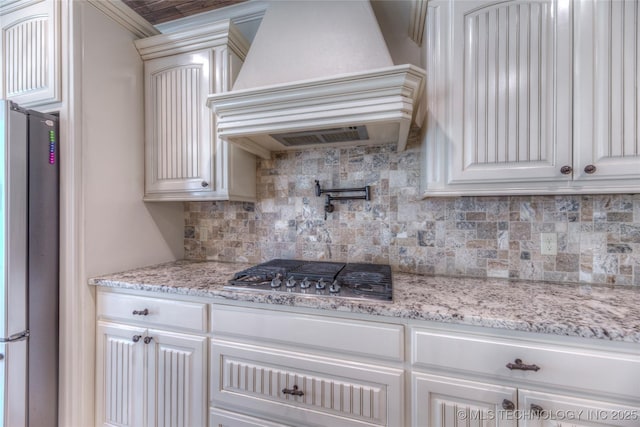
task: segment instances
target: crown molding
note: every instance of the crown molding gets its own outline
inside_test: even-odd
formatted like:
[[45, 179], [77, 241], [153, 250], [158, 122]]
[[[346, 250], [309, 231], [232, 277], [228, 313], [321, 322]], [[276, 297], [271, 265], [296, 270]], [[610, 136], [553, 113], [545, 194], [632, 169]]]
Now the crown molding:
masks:
[[182, 31], [162, 34], [135, 41], [135, 44], [143, 60], [147, 60], [202, 49], [211, 48], [227, 44], [242, 58], [244, 58], [249, 48], [249, 44], [241, 33], [229, 19], [220, 21]]
[[126, 29], [133, 33], [139, 38], [144, 38], [160, 34], [160, 31], [121, 1], [119, 0], [88, 0], [89, 3], [104, 13]]
[[220, 9], [213, 10], [164, 23], [157, 24], [155, 27], [163, 33], [182, 31], [194, 27], [209, 24], [221, 20], [230, 20], [236, 25], [249, 22], [261, 20], [270, 2], [262, 0], [253, 0], [247, 2], [225, 7]]

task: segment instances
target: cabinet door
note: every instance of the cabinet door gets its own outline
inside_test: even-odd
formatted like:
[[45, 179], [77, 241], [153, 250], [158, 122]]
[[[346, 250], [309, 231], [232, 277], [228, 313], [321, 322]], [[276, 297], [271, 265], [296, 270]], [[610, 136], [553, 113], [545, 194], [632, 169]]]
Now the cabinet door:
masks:
[[519, 183], [547, 181], [569, 181], [571, 176], [560, 173], [562, 165], [571, 165], [572, 73], [571, 0], [548, 0], [470, 1], [437, 0], [429, 2], [427, 25], [427, 50], [434, 63], [428, 65], [427, 99], [428, 104], [426, 174], [427, 186], [437, 190], [451, 185], [460, 187], [456, 191], [489, 189], [522, 191], [527, 186]]
[[155, 427], [173, 426], [177, 427], [206, 426], [207, 392], [206, 337], [189, 335], [156, 330], [148, 330], [147, 360], [148, 372], [147, 388], [148, 392], [147, 425]]
[[144, 360], [145, 346], [141, 337], [145, 334], [145, 329], [107, 322], [98, 322], [96, 349], [97, 353], [96, 378], [96, 426], [142, 426], [144, 413]]
[[212, 50], [203, 50], [145, 61], [146, 156], [145, 185], [145, 194], [178, 192], [209, 193], [214, 189], [212, 155], [212, 112], [206, 107], [206, 98], [212, 90], [211, 81]]
[[[589, 1], [575, 1], [576, 85], [575, 95], [576, 105], [574, 128], [576, 149], [575, 160], [575, 178], [586, 181], [584, 185], [593, 185], [592, 181], [617, 179], [622, 181], [608, 183], [609, 187], [628, 186], [640, 177], [640, 60], [640, 0], [611, 0]], [[585, 166], [594, 165], [596, 170], [587, 174]]]
[[519, 426], [524, 427], [587, 427], [612, 426], [637, 427], [640, 423], [640, 407], [633, 407], [606, 402], [582, 399], [559, 395], [525, 390], [520, 389], [518, 408], [521, 415]]
[[287, 427], [286, 425], [251, 417], [245, 415], [224, 410], [217, 408], [211, 408], [210, 413], [209, 426], [212, 427]]
[[413, 374], [412, 383], [412, 426], [417, 427], [429, 426], [434, 427], [453, 427], [461, 425], [470, 427], [491, 426], [517, 426], [517, 418], [515, 412], [517, 401], [517, 392], [515, 388], [462, 380], [446, 377], [422, 374]]
[[0, 18], [2, 33], [2, 98], [12, 100], [24, 107], [32, 107], [60, 100], [60, 1], [54, 0], [6, 2], [0, 5]]

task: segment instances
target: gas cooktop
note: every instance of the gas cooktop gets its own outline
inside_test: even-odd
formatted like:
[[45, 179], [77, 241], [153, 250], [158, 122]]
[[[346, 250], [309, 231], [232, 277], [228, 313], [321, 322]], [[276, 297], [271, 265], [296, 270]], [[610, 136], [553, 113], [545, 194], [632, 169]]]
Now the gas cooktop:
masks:
[[389, 265], [360, 263], [347, 263], [282, 259], [274, 259], [236, 273], [224, 288], [228, 289], [292, 293], [302, 295], [368, 299], [387, 301], [392, 301], [392, 275]]

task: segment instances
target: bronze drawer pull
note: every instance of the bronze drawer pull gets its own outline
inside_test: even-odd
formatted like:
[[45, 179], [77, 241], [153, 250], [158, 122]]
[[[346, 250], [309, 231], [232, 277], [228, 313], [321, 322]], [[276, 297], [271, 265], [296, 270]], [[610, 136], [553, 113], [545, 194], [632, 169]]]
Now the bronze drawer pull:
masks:
[[132, 337], [132, 341], [135, 343], [137, 343], [140, 339], [143, 336], [139, 335], [135, 335]]
[[289, 394], [295, 396], [303, 396], [304, 394], [304, 392], [300, 390], [299, 390], [297, 385], [294, 385], [292, 389], [283, 388], [282, 391], [283, 394]]
[[521, 359], [515, 359], [514, 363], [509, 363], [505, 366], [511, 370], [535, 371], [537, 372], [540, 368], [540, 367], [534, 364], [528, 365], [523, 363]]
[[132, 314], [135, 315], [140, 315], [145, 316], [149, 314], [149, 310], [146, 308], [143, 310], [134, 310]]

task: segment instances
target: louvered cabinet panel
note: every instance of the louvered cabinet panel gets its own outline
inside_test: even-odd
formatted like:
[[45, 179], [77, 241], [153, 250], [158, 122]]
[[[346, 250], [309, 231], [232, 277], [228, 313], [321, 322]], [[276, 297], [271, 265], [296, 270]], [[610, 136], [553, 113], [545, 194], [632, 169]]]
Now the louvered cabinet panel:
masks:
[[148, 371], [147, 388], [149, 392], [147, 425], [157, 427], [178, 427], [201, 426], [206, 425], [207, 398], [206, 375], [206, 337], [194, 336], [155, 330], [148, 330], [148, 336], [150, 340], [147, 353]]
[[570, 179], [559, 172], [562, 164], [571, 164], [571, 18], [569, 0], [514, 0], [502, 2], [455, 1], [450, 3], [452, 25], [450, 58], [452, 109], [451, 135], [453, 139], [451, 155], [452, 165], [450, 183], [473, 182], [501, 182]]
[[[543, 392], [520, 389], [518, 393], [519, 402], [518, 407], [523, 413], [531, 414], [532, 416], [521, 417], [519, 427], [545, 427], [549, 426], [558, 427], [611, 427], [615, 426], [624, 427], [637, 427], [640, 423], [640, 408], [626, 405], [615, 402], [608, 402], [574, 397]], [[533, 412], [533, 408], [538, 408], [539, 412]], [[536, 413], [540, 415], [535, 417]]]
[[143, 415], [144, 401], [144, 344], [142, 340], [134, 341], [133, 337], [141, 337], [144, 333], [144, 329], [106, 322], [98, 322], [96, 347], [97, 355], [97, 360], [96, 419], [96, 426], [142, 426], [144, 421]]
[[211, 51], [207, 50], [166, 58], [159, 58], [145, 62], [146, 134], [146, 193], [179, 191], [206, 192], [212, 191], [214, 171], [212, 160], [211, 115], [203, 106], [211, 89], [210, 79]]
[[217, 408], [211, 408], [209, 416], [209, 427], [290, 427], [283, 424], [267, 421], [242, 414], [224, 410]]
[[0, 18], [2, 29], [2, 98], [12, 100], [24, 107], [32, 107], [54, 102], [60, 101], [60, 2], [55, 0], [45, 0], [40, 2], [8, 3], [0, 6]]
[[[640, 0], [601, 0], [596, 2], [581, 1], [576, 3], [576, 98], [575, 135], [577, 145], [575, 167], [576, 178], [583, 180], [618, 179], [640, 179]], [[588, 164], [596, 167], [593, 173], [584, 172]]]
[[517, 427], [517, 417], [514, 411], [510, 417], [508, 411], [503, 408], [503, 404], [513, 404], [513, 410], [517, 409], [517, 392], [516, 388], [462, 380], [446, 377], [423, 374], [413, 374], [412, 381], [412, 418], [414, 427], [454, 427], [458, 426], [475, 427]]
[[211, 349], [212, 366], [211, 396], [213, 406], [221, 405], [236, 408], [241, 404], [242, 412], [267, 419], [300, 425], [301, 420], [307, 420], [301, 424], [341, 426], [391, 426], [402, 425], [402, 406], [401, 401], [403, 371], [321, 358], [316, 356], [257, 348], [252, 346], [212, 340]]

